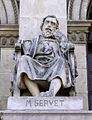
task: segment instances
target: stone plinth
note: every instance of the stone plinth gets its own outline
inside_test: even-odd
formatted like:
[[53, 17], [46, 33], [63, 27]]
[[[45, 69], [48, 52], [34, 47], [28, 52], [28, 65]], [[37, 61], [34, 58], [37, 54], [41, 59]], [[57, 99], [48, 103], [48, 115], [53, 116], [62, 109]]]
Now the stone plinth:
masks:
[[9, 97], [8, 100], [8, 106], [7, 108], [11, 110], [56, 110], [54, 111], [61, 110], [59, 111], [64, 110], [82, 110], [83, 108], [83, 101], [82, 97]]
[[31, 113], [28, 109], [28, 111], [0, 111], [0, 116], [1, 120], [92, 120], [92, 111], [54, 111], [56, 112], [50, 111], [44, 111], [46, 112], [42, 111], [31, 111]]

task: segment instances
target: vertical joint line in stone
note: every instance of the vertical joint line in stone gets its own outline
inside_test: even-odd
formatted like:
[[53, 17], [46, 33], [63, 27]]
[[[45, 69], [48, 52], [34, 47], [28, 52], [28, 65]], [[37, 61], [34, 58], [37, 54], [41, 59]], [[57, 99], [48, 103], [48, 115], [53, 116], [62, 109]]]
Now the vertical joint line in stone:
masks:
[[1, 47], [0, 49], [0, 62], [1, 60]]

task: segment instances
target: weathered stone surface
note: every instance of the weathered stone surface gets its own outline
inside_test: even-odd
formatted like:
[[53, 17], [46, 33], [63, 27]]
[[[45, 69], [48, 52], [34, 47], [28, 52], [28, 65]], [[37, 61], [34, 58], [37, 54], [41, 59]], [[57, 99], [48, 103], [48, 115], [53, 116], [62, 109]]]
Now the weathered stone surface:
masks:
[[0, 113], [1, 119], [6, 120], [31, 120], [29, 119], [34, 120], [92, 120], [92, 112], [90, 111], [1, 111]]
[[83, 101], [82, 97], [9, 97], [8, 100], [8, 109], [15, 110], [82, 110], [83, 108]]
[[1, 55], [0, 68], [1, 68], [0, 71], [0, 96], [5, 96], [3, 95], [8, 96], [10, 95], [10, 88], [11, 84], [10, 86], [11, 82], [11, 81], [13, 78], [13, 72], [14, 64], [13, 57], [14, 49], [12, 48], [1, 48]]
[[[0, 110], [5, 110], [7, 107], [7, 99], [8, 97], [4, 95], [0, 96]], [[1, 95], [1, 94], [0, 93], [0, 95]]]
[[0, 96], [7, 96], [11, 95], [10, 92], [10, 87], [11, 85], [10, 84], [12, 73], [0, 73]]
[[0, 9], [2, 12], [1, 13], [1, 17], [0, 22], [3, 24], [13, 24], [18, 22], [18, 10], [17, 5], [15, 0], [13, 0], [13, 2], [10, 0], [2, 0], [4, 1], [0, 1]]
[[81, 45], [77, 44], [75, 47], [75, 51], [77, 62], [78, 73], [78, 77], [76, 79], [76, 86], [75, 84], [76, 88], [77, 95], [82, 96], [80, 95], [84, 96], [84, 109], [88, 109], [88, 94], [87, 90], [88, 92], [87, 79], [87, 66], [86, 55], [87, 57], [86, 52], [86, 45], [84, 44], [79, 44]]
[[86, 45], [84, 44], [80, 45], [76, 45], [75, 47], [75, 51], [77, 62], [77, 68], [80, 69], [86, 69], [87, 67], [86, 54]]
[[70, 2], [69, 0], [68, 9], [68, 15], [69, 19], [74, 20], [86, 20], [88, 16], [87, 17], [88, 11], [88, 5], [90, 4], [89, 1], [90, 0], [82, 0], [84, 1], [78, 0], [71, 0]]
[[56, 15], [59, 16], [60, 16], [60, 12], [62, 17], [62, 18], [66, 18], [66, 11], [61, 11], [66, 9], [66, 2], [63, 0], [62, 1], [56, 0], [51, 1], [53, 0], [49, 1], [50, 0], [39, 0], [41, 1], [35, 0], [33, 1], [27, 0], [27, 2], [23, 1], [25, 0], [21, 0], [20, 3], [20, 8], [22, 8], [20, 12], [21, 15], [24, 16], [30, 16], [28, 15], [35, 16], [43, 16], [44, 18], [44, 14], [46, 17], [46, 15], [51, 14], [51, 13]]
[[40, 32], [40, 24], [42, 21], [42, 19], [48, 15], [54, 15], [59, 19], [60, 27], [60, 28], [64, 34], [66, 34], [67, 28], [66, 10], [66, 4], [65, 0], [60, 1], [58, 0], [40, 0], [38, 3], [38, 0], [33, 0], [35, 1], [29, 0], [27, 2], [23, 0], [21, 0], [20, 3], [20, 24], [19, 22], [20, 26], [19, 30], [20, 32], [20, 39], [31, 39], [31, 37], [39, 32]]
[[8, 73], [6, 72], [10, 73], [8, 72], [13, 72], [14, 64], [15, 66], [15, 61], [13, 60], [14, 48], [1, 48], [1, 59], [0, 66], [1, 64], [0, 68], [1, 66], [0, 73]]

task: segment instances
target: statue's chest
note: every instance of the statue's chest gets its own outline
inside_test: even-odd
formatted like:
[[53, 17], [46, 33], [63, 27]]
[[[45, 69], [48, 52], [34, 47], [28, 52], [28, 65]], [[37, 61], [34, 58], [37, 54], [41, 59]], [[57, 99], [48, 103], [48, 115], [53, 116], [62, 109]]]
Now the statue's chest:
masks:
[[40, 39], [38, 43], [37, 52], [38, 53], [42, 53], [47, 54], [52, 53], [58, 50], [59, 49], [59, 45], [57, 41], [52, 39]]

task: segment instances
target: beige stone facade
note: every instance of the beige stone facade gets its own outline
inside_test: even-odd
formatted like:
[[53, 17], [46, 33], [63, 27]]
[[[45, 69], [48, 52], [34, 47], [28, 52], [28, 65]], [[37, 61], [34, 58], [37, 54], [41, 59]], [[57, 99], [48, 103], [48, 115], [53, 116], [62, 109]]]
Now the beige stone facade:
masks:
[[[65, 0], [60, 1], [58, 0], [53, 0], [53, 2], [48, 0], [44, 1], [46, 0], [42, 1], [44, 0], [37, 1], [39, 0], [32, 0], [34, 1], [29, 0], [27, 1], [27, 5], [25, 5], [26, 3], [26, 1], [22, 0], [20, 2], [21, 6], [20, 7], [20, 16], [19, 20], [20, 18], [19, 23], [20, 27], [19, 28], [19, 35], [20, 39], [31, 39], [31, 37], [37, 35], [40, 31], [41, 33], [40, 28], [40, 26], [44, 17], [46, 17], [48, 15], [54, 15], [58, 18], [60, 26], [59, 24], [59, 26], [63, 33], [66, 34], [67, 32], [67, 26], [66, 11], [66, 4]], [[58, 3], [60, 4], [57, 4]]]
[[[79, 75], [76, 81], [76, 87], [77, 95], [85, 97], [84, 98], [84, 109], [86, 110], [90, 109], [88, 107], [89, 104], [88, 99], [88, 89], [87, 65], [87, 50], [86, 50], [88, 39], [89, 29], [91, 25], [92, 21], [91, 20], [89, 21], [87, 17], [89, 11], [89, 7], [91, 3], [91, 0], [67, 0], [67, 13], [68, 13], [67, 17], [67, 21], [65, 16], [62, 18], [62, 14], [65, 14], [61, 11], [59, 14], [57, 13], [60, 19], [64, 19], [63, 20], [63, 23], [67, 22], [67, 26], [66, 25], [67, 28], [64, 32], [67, 30], [69, 40], [71, 40], [75, 45], [75, 50], [78, 68], [78, 71]], [[7, 97], [11, 95], [10, 90], [11, 83], [10, 85], [10, 83], [13, 78], [13, 70], [14, 64], [15, 64], [13, 60], [14, 44], [18, 37], [20, 33], [19, 32], [18, 22], [19, 10], [18, 6], [20, 1], [20, 0], [2, 0], [4, 1], [0, 0], [0, 11], [2, 11], [0, 14], [1, 15], [0, 22], [1, 22], [0, 27], [0, 109], [5, 109], [6, 107], [5, 102], [6, 104], [7, 98]], [[19, 24], [24, 24], [25, 18], [26, 20], [26, 24], [30, 21], [31, 17], [29, 17], [31, 13], [28, 12], [26, 8], [26, 11], [23, 11], [24, 15], [25, 16], [20, 16], [20, 19], [21, 23]], [[39, 6], [42, 4], [42, 0], [38, 3], [35, 3], [36, 6], [37, 4], [37, 9], [38, 10], [34, 10], [34, 15], [35, 13], [37, 17], [36, 21], [40, 21], [38, 20], [41, 13], [37, 16], [37, 11], [44, 9], [40, 7], [38, 7]], [[32, 33], [32, 29], [29, 25], [26, 29], [24, 25], [25, 30], [24, 32], [23, 30], [24, 34], [27, 29], [28, 33], [26, 38], [30, 36], [30, 30]], [[59, 0], [58, 1], [58, 3], [56, 3], [59, 9], [61, 9], [63, 4], [61, 1], [59, 4]], [[40, 19], [44, 17], [43, 13]], [[30, 4], [26, 7], [29, 7], [30, 9]], [[24, 37], [23, 36], [22, 33], [20, 36]], [[27, 1], [30, 3], [30, 0]], [[21, 2], [24, 1], [22, 0], [21, 0]], [[22, 27], [19, 28], [22, 29]]]

